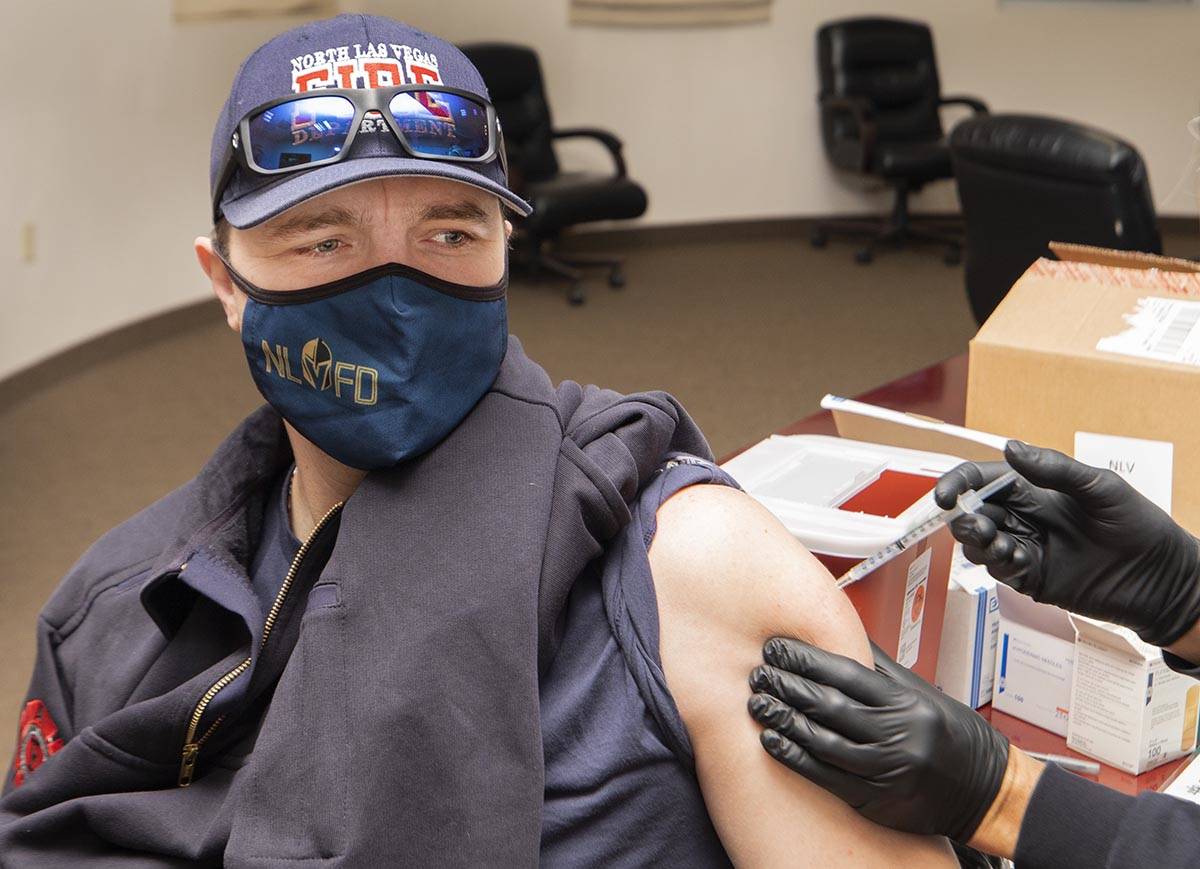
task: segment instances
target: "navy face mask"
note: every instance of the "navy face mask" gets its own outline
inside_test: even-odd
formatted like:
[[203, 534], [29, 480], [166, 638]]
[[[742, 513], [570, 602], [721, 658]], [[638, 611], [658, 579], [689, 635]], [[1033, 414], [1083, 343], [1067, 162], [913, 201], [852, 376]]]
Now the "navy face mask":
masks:
[[311, 442], [340, 462], [363, 471], [391, 467], [434, 446], [462, 421], [495, 380], [507, 347], [506, 291], [508, 270], [498, 283], [484, 288], [455, 284], [395, 262], [328, 283], [296, 291], [267, 291], [251, 284], [225, 263], [234, 282], [248, 297], [242, 320], [242, 340], [253, 379], [266, 401]]

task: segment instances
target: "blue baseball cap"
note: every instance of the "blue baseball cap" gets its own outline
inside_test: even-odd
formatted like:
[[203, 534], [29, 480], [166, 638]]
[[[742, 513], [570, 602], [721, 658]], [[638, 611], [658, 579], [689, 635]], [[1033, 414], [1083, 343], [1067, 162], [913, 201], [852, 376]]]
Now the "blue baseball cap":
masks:
[[[211, 149], [210, 186], [214, 192], [228, 147], [242, 117], [261, 104], [293, 94], [331, 87], [371, 87], [424, 83], [458, 88], [488, 99], [488, 91], [477, 69], [456, 46], [401, 22], [375, 15], [343, 14], [333, 18], [308, 23], [278, 35], [254, 51], [240, 66], [215, 128]], [[339, 187], [372, 178], [402, 175], [448, 178], [488, 191], [525, 217], [533, 208], [509, 189], [499, 156], [486, 163], [445, 162], [409, 156], [392, 134], [358, 135], [348, 156], [339, 162], [280, 176], [257, 176], [239, 167], [223, 193], [216, 209], [234, 228], [253, 227], [306, 200]]]

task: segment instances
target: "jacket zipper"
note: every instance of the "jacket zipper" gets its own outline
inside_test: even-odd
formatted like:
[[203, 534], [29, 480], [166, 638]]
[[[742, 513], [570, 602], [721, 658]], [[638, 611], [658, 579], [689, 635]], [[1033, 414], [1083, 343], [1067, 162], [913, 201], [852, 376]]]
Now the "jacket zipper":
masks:
[[[186, 734], [178, 782], [179, 787], [188, 787], [192, 782], [199, 751], [227, 716], [221, 714], [197, 739], [197, 731], [205, 710], [216, 695], [250, 667], [252, 658], [248, 656], [218, 680], [203, 694], [193, 711]], [[328, 522], [343, 506], [343, 502], [338, 502], [321, 518], [303, 543], [293, 559], [288, 571], [265, 620], [260, 645], [260, 652], [265, 646], [300, 565], [314, 540]]]

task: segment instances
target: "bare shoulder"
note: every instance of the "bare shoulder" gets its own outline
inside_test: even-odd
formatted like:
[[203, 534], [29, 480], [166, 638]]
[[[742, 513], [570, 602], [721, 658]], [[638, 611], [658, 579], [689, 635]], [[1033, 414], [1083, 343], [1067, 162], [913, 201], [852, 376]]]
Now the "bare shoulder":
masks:
[[751, 866], [954, 866], [946, 841], [909, 836], [874, 825], [832, 795], [773, 761], [759, 745], [759, 729], [746, 711], [749, 672], [761, 661], [762, 642], [774, 635], [798, 636], [829, 650], [869, 662], [869, 647], [859, 617], [828, 571], [762, 506], [735, 488], [701, 484], [683, 489], [660, 507], [650, 561], [659, 608], [659, 652], [668, 686], [691, 739], [699, 782], [714, 825], [735, 864]]
[[714, 630], [731, 631], [761, 643], [774, 634], [789, 633], [868, 661], [868, 650], [858, 617], [823, 565], [763, 506], [741, 491], [728, 486], [698, 485], [685, 488], [661, 505], [657, 515], [658, 529], [649, 554], [660, 606], [705, 622]]
[[718, 706], [712, 679], [745, 682], [751, 669], [761, 662], [761, 645], [776, 634], [797, 637], [864, 662], [869, 661], [869, 648], [860, 619], [827, 570], [769, 511], [745, 493], [728, 486], [696, 485], [682, 490], [662, 504], [657, 512], [658, 528], [649, 555], [659, 608], [660, 652], [669, 686], [687, 726], [693, 731], [723, 722], [732, 710]]

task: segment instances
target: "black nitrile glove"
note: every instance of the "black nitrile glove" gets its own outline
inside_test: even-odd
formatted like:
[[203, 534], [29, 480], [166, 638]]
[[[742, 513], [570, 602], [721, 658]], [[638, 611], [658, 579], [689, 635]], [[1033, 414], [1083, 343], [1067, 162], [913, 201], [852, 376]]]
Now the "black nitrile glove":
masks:
[[876, 670], [794, 639], [772, 638], [763, 646], [765, 665], [751, 672], [750, 713], [765, 729], [761, 737], [765, 749], [776, 759], [831, 792], [876, 823], [909, 833], [945, 835], [964, 844], [973, 835], [1001, 788], [1008, 761], [1008, 741], [973, 710], [948, 697], [893, 660], [872, 643]]
[[970, 562], [987, 565], [990, 575], [1036, 600], [1134, 629], [1144, 641], [1162, 647], [1177, 641], [1200, 619], [1200, 546], [1194, 538], [1114, 472], [1084, 465], [1057, 451], [1009, 441], [1005, 453], [1008, 463], [965, 463], [943, 476], [935, 487], [935, 500], [945, 509], [953, 507], [959, 494], [987, 483], [1011, 467], [1024, 477], [990, 499], [977, 513], [960, 517], [950, 525]]

